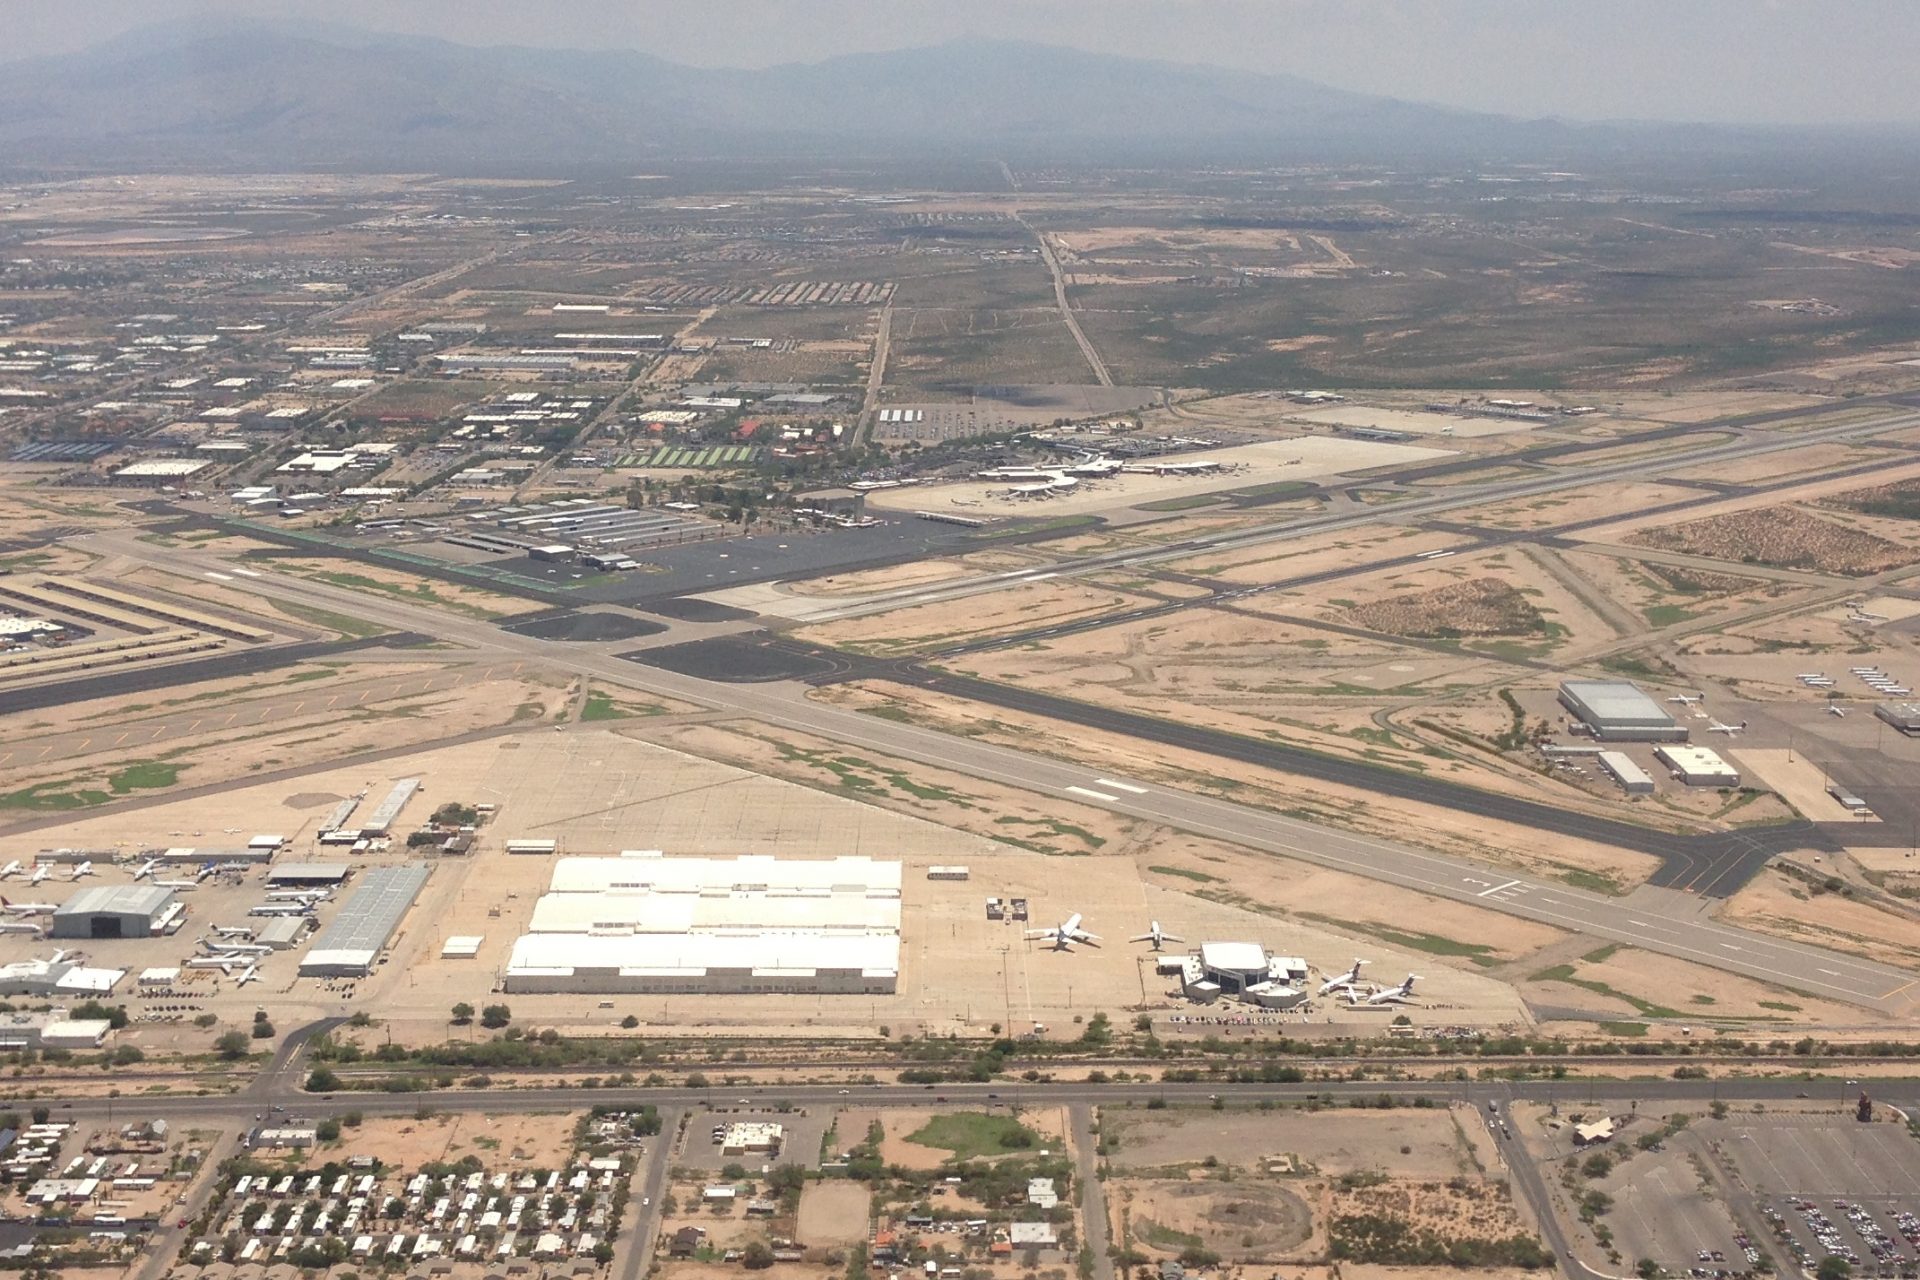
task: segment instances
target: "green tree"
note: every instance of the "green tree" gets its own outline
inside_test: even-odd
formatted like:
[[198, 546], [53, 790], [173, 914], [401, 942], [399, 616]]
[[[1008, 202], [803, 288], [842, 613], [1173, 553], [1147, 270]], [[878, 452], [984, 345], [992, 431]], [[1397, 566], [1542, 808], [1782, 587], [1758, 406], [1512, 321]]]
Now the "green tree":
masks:
[[486, 1005], [480, 1014], [481, 1026], [491, 1029], [497, 1029], [507, 1026], [511, 1019], [510, 1007], [503, 1003]]
[[469, 1003], [462, 1001], [452, 1006], [451, 1013], [452, 1021], [458, 1025], [467, 1025], [473, 1020], [475, 1013], [474, 1007]]
[[1845, 1259], [1836, 1255], [1828, 1255], [1820, 1261], [1815, 1271], [1816, 1280], [1847, 1280], [1852, 1274], [1852, 1266]]
[[235, 1060], [245, 1057], [249, 1050], [249, 1039], [246, 1034], [237, 1030], [230, 1030], [217, 1038], [214, 1043], [215, 1050], [225, 1060]]
[[256, 1040], [271, 1039], [276, 1035], [276, 1031], [272, 1023], [263, 1018], [258, 1018], [253, 1024], [251, 1030], [251, 1037]]
[[306, 1091], [318, 1093], [331, 1093], [341, 1088], [342, 1083], [339, 1077], [327, 1066], [323, 1064], [312, 1069], [306, 1083]]

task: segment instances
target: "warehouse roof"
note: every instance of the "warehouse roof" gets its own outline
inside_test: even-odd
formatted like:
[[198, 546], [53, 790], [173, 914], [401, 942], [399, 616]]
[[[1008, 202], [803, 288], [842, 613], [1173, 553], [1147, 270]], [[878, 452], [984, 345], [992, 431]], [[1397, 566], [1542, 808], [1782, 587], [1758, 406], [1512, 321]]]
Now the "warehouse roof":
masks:
[[898, 973], [900, 941], [897, 936], [775, 935], [736, 937], [709, 934], [597, 936], [578, 934], [527, 934], [517, 940], [508, 965], [508, 974], [567, 974], [585, 970], [613, 971], [629, 975], [679, 976], [698, 977], [715, 971], [775, 975], [807, 975], [823, 972], [857, 972], [871, 977]]
[[599, 893], [549, 893], [539, 898], [526, 931], [532, 933], [705, 933], [730, 931], [787, 933], [866, 932], [898, 933], [902, 906], [898, 898], [872, 898], [859, 894], [811, 896], [667, 894], [626, 891]]
[[1260, 944], [1247, 942], [1206, 942], [1201, 945], [1200, 952], [1202, 963], [1206, 968], [1227, 972], [1264, 972], [1267, 967], [1267, 953]]
[[146, 884], [90, 886], [76, 893], [55, 911], [56, 916], [103, 913], [157, 915], [174, 899], [174, 889]]
[[313, 945], [302, 962], [302, 966], [370, 965], [389, 940], [430, 875], [430, 867], [422, 862], [369, 869], [354, 892], [345, 900], [334, 920], [315, 936]]
[[1725, 759], [1712, 749], [1699, 746], [1664, 745], [1657, 748], [1655, 754], [1673, 768], [1696, 774], [1721, 773], [1732, 774], [1738, 772]]
[[1562, 693], [1575, 700], [1596, 720], [1611, 723], [1640, 725], [1645, 724], [1667, 725], [1674, 723], [1673, 719], [1657, 701], [1629, 681], [1568, 680], [1561, 685]]
[[349, 865], [345, 863], [319, 862], [289, 862], [278, 864], [271, 868], [267, 877], [269, 883], [302, 881], [307, 882], [340, 882], [345, 880], [349, 873]]
[[901, 863], [856, 856], [811, 860], [749, 855], [735, 858], [669, 857], [650, 852], [627, 851], [616, 857], [566, 857], [555, 864], [550, 888], [553, 893], [596, 893], [611, 890], [636, 890], [653, 893], [745, 893], [809, 895], [843, 893], [898, 898], [902, 882]]

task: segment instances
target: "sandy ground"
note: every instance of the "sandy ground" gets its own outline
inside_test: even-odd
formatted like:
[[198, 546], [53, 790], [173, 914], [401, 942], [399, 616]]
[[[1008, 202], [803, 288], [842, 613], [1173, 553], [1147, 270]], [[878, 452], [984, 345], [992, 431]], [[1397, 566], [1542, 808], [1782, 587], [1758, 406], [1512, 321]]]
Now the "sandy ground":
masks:
[[1551, 1006], [1604, 1012], [1623, 1021], [1645, 1017], [1647, 1012], [1623, 995], [1672, 1012], [1673, 1017], [1698, 1019], [1709, 1026], [1732, 1019], [1752, 1034], [1764, 1034], [1764, 1023], [1841, 1027], [1859, 1026], [1871, 1018], [1857, 1007], [1829, 1002], [1781, 987], [1633, 948], [1592, 947], [1584, 940], [1576, 940], [1564, 949], [1565, 954], [1530, 958], [1525, 967], [1539, 973], [1552, 963], [1571, 965], [1575, 981], [1600, 984], [1618, 995], [1558, 980], [1523, 981], [1520, 988], [1530, 1001]]
[[[1617, 522], [1584, 530], [1575, 535], [1580, 541], [1619, 542], [1638, 531], [1697, 521], [1735, 512], [1808, 502], [1857, 490], [1867, 484], [1882, 485], [1920, 478], [1920, 462], [1895, 461], [1865, 480], [1860, 475], [1811, 479], [1790, 489], [1736, 496], [1676, 514], [1625, 517]], [[1860, 519], [1859, 524], [1882, 536], [1895, 536], [1905, 529], [1908, 540], [1915, 536], [1909, 521]], [[1822, 509], [1821, 515], [1835, 519], [1840, 513]], [[1796, 457], [1797, 450], [1774, 456]]]
[[313, 1163], [346, 1158], [358, 1154], [374, 1155], [388, 1165], [410, 1171], [430, 1162], [454, 1162], [473, 1154], [491, 1169], [551, 1169], [563, 1166], [573, 1149], [573, 1129], [580, 1113], [552, 1112], [490, 1115], [442, 1114], [423, 1120], [406, 1117], [369, 1117], [357, 1128], [343, 1128], [340, 1146], [320, 1149], [308, 1158]]
[[936, 648], [946, 644], [1100, 616], [1145, 602], [1137, 595], [1089, 586], [1071, 578], [1029, 583], [980, 596], [905, 607], [880, 614], [842, 620], [801, 630], [798, 637], [811, 642], [880, 655], [890, 655]]
[[1727, 922], [1869, 958], [1884, 963], [1909, 968], [1920, 966], [1920, 920], [1876, 907], [1870, 903], [1832, 893], [1813, 894], [1805, 884], [1770, 866], [1731, 899], [1721, 918]]
[[1320, 437], [1312, 437], [1169, 455], [1151, 460], [1157, 464], [1187, 461], [1214, 463], [1225, 470], [1224, 474], [1178, 476], [1124, 475], [1081, 483], [1074, 491], [1042, 500], [1018, 500], [1005, 497], [1010, 481], [968, 481], [877, 491], [868, 496], [870, 508], [900, 511], [965, 509], [974, 514], [995, 515], [1013, 511], [1050, 516], [1082, 514], [1211, 492], [1234, 491], [1290, 480], [1307, 480], [1389, 466], [1399, 466], [1450, 456], [1451, 450]]
[[803, 1246], [816, 1247], [854, 1244], [867, 1239], [871, 1217], [871, 1196], [863, 1184], [845, 1180], [810, 1181], [803, 1190], [798, 1211], [797, 1239]]
[[1213, 756], [1175, 749], [900, 686], [837, 685], [824, 693], [839, 702], [879, 701], [904, 709], [917, 720], [1107, 770], [1120, 769], [1119, 775], [1211, 792], [1229, 789], [1241, 801], [1299, 813], [1329, 824], [1398, 840], [1416, 830], [1427, 847], [1502, 866], [1518, 866], [1552, 879], [1573, 867], [1610, 877], [1625, 888], [1644, 880], [1657, 865], [1649, 856], [1564, 838], [1544, 848], [1533, 831], [1399, 801], [1375, 793], [1247, 766]]
[[1322, 1112], [1234, 1110], [1220, 1112], [1174, 1109], [1152, 1112], [1102, 1108], [1103, 1137], [1119, 1139], [1108, 1162], [1118, 1171], [1144, 1171], [1199, 1164], [1210, 1156], [1243, 1169], [1253, 1169], [1275, 1157], [1290, 1157], [1297, 1171], [1334, 1177], [1369, 1170], [1387, 1170], [1401, 1177], [1438, 1178], [1477, 1173], [1470, 1148], [1452, 1111], [1403, 1109], [1387, 1112], [1336, 1110]]
[[1336, 533], [1225, 552], [1209, 551], [1166, 566], [1181, 572], [1235, 583], [1259, 584], [1377, 562], [1389, 558], [1460, 547], [1468, 540], [1459, 535], [1391, 526]]
[[1650, 482], [1614, 482], [1494, 503], [1450, 513], [1449, 519], [1507, 529], [1537, 529], [1601, 517], [1616, 512], [1700, 497], [1698, 490]]

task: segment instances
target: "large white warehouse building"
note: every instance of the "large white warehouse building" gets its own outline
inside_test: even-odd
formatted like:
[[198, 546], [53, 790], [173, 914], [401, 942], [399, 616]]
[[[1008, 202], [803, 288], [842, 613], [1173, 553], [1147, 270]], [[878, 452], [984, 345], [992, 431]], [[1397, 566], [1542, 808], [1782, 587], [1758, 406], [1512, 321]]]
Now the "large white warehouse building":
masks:
[[756, 855], [734, 858], [666, 857], [656, 852], [626, 852], [617, 857], [568, 857], [556, 864], [548, 893], [537, 902], [526, 932], [516, 942], [502, 984], [509, 993], [774, 993], [891, 994], [898, 985], [902, 865], [861, 857], [797, 861]]

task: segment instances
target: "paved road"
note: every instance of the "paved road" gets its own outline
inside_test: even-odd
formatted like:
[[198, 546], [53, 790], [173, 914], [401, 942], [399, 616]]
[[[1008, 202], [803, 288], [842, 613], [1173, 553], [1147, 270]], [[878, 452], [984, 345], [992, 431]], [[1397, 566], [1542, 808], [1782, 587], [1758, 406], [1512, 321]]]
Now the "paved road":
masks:
[[[1654, 909], [1528, 877], [1517, 877], [1398, 843], [1320, 827], [1268, 811], [1136, 780], [1104, 776], [1086, 767], [810, 702], [805, 687], [792, 683], [722, 684], [625, 661], [603, 647], [541, 640], [405, 602], [374, 598], [321, 582], [264, 573], [247, 581], [248, 590], [334, 608], [352, 607], [361, 616], [487, 651], [539, 659], [551, 667], [733, 713], [767, 724], [1083, 804], [1522, 917], [1886, 1012], [1905, 1012], [1916, 977], [1904, 971], [1698, 919], [1662, 916]], [[164, 554], [126, 533], [105, 533], [74, 540], [77, 546], [151, 562]], [[216, 553], [167, 551], [167, 559], [221, 564]]]
[[1044, 262], [1051, 275], [1057, 307], [1064, 322], [1082, 353], [1098, 383], [1104, 387], [1112, 387], [1114, 383], [1109, 371], [1094, 346], [1084, 333], [1071, 305], [1064, 270], [1046, 236], [1021, 218], [1021, 225], [1034, 235]]
[[1098, 1171], [1097, 1139], [1092, 1126], [1094, 1108], [1086, 1105], [1075, 1105], [1068, 1108], [1076, 1153], [1076, 1175], [1080, 1196], [1084, 1247], [1091, 1253], [1095, 1280], [1115, 1280], [1115, 1269], [1109, 1253], [1109, 1216]]
[[661, 1123], [660, 1133], [647, 1141], [642, 1164], [636, 1172], [636, 1185], [629, 1194], [635, 1219], [630, 1233], [621, 1246], [623, 1252], [617, 1271], [622, 1280], [637, 1280], [649, 1272], [662, 1220], [661, 1203], [672, 1163], [671, 1154], [685, 1113], [684, 1108], [662, 1108], [659, 1112]]

